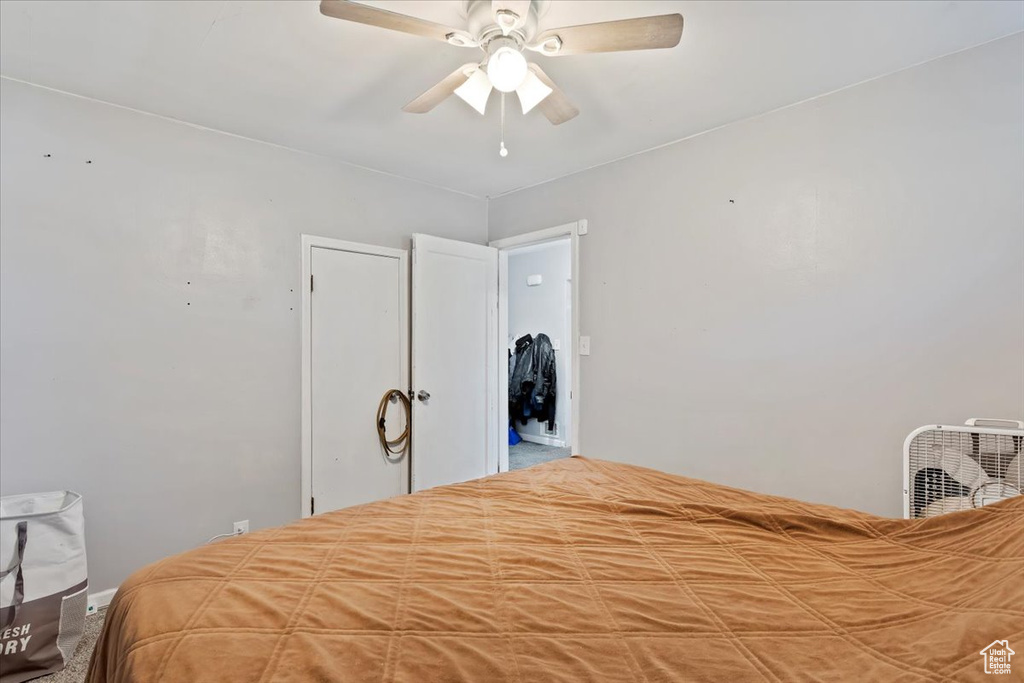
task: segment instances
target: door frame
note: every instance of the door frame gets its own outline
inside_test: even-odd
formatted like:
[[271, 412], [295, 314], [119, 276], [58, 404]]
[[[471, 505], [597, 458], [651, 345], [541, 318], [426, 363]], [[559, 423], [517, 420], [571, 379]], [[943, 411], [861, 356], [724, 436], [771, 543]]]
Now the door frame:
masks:
[[[311, 298], [313, 289], [311, 262], [313, 248], [318, 248], [399, 259], [400, 289], [399, 309], [401, 336], [400, 342], [401, 356], [403, 360], [400, 371], [400, 389], [404, 392], [409, 388], [410, 343], [409, 312], [409, 252], [405, 250], [358, 243], [332, 238], [301, 234], [301, 264], [302, 276], [300, 287], [302, 295], [301, 310], [301, 449], [300, 518], [310, 517], [312, 512], [312, 379], [311, 334], [312, 316]], [[409, 492], [409, 456], [405, 460], [404, 489]], [[368, 423], [372, 417], [373, 406], [367, 406]]]
[[[504, 388], [506, 395], [509, 380], [507, 355], [508, 343], [508, 252], [513, 249], [566, 238], [570, 240], [572, 312], [571, 316], [570, 419], [570, 449], [572, 454], [579, 454], [579, 437], [580, 367], [579, 338], [580, 334], [579, 313], [580, 292], [579, 237], [589, 232], [586, 218], [573, 222], [492, 241], [488, 245], [498, 249], [498, 345], [495, 351], [498, 357], [499, 389]], [[498, 472], [508, 472], [508, 437], [499, 439]], [[508, 399], [498, 401], [498, 422], [501, 429], [508, 429]]]

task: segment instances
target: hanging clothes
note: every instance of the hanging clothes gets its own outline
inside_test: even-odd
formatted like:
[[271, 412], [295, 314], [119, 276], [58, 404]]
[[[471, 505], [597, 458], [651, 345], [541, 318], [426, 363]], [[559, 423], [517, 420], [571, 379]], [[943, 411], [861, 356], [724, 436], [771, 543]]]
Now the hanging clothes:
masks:
[[511, 368], [509, 386], [509, 417], [514, 421], [527, 422], [524, 412], [528, 410], [534, 382], [533, 371], [533, 338], [529, 335], [525, 335], [516, 340], [514, 355], [510, 359]]
[[557, 378], [555, 353], [550, 338], [545, 334], [541, 333], [535, 338], [533, 346], [534, 384], [531, 396], [531, 413], [538, 421], [547, 422], [548, 431], [554, 430], [557, 393]]
[[548, 423], [548, 431], [554, 429], [557, 394], [557, 379], [555, 355], [550, 338], [542, 333], [535, 338], [525, 334], [516, 341], [516, 352], [510, 360], [509, 405], [509, 416], [512, 421], [524, 424], [531, 418]]

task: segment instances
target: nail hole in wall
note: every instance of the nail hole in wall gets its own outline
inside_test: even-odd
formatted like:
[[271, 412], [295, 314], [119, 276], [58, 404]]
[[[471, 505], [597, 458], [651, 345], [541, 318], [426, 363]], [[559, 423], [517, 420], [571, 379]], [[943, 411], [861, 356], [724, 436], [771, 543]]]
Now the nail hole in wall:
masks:
[[52, 156], [51, 154], [47, 153], [48, 154], [44, 154], [44, 158], [51, 158]]

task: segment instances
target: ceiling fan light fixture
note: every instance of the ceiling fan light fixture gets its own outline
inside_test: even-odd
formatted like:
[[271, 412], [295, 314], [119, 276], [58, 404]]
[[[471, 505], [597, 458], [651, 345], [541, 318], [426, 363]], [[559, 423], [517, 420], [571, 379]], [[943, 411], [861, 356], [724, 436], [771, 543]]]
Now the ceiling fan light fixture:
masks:
[[576, 118], [580, 111], [536, 63], [528, 64], [523, 51], [528, 50], [548, 56], [577, 55], [672, 48], [679, 44], [684, 26], [683, 16], [678, 13], [638, 17], [541, 30], [539, 23], [551, 0], [462, 0], [466, 28], [457, 28], [371, 6], [354, 0], [320, 0], [320, 13], [328, 17], [422, 37], [460, 47], [479, 47], [486, 55], [483, 62], [463, 65], [404, 106], [403, 111], [420, 115], [429, 111], [455, 93], [483, 116], [492, 90], [501, 91], [502, 143], [504, 139], [504, 94], [516, 91], [524, 114], [536, 108], [555, 126]]
[[513, 92], [522, 84], [528, 73], [526, 59], [518, 49], [505, 45], [495, 50], [491, 53], [487, 63], [487, 76], [494, 88], [502, 92]]
[[492, 85], [487, 76], [481, 69], [477, 68], [469, 78], [460, 86], [454, 90], [455, 94], [481, 114], [485, 114], [486, 105], [492, 90]]
[[525, 115], [553, 92], [553, 89], [541, 81], [532, 71], [528, 71], [526, 76], [522, 83], [516, 90], [522, 109], [522, 113]]

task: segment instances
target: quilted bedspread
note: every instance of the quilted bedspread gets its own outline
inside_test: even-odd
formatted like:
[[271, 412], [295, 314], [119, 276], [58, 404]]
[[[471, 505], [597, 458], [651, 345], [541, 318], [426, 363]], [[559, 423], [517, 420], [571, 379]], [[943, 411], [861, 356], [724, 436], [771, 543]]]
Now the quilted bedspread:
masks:
[[631, 466], [575, 458], [330, 513], [188, 551], [144, 568], [122, 585], [111, 606], [87, 676], [90, 683], [329, 681], [422, 683], [452, 681], [528, 683], [552, 681], [989, 681], [982, 649], [997, 639], [1020, 652], [1006, 681], [1024, 674], [1024, 497], [925, 520], [905, 521], [748, 492]]

